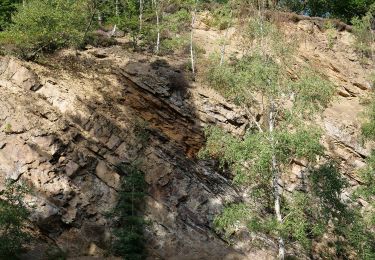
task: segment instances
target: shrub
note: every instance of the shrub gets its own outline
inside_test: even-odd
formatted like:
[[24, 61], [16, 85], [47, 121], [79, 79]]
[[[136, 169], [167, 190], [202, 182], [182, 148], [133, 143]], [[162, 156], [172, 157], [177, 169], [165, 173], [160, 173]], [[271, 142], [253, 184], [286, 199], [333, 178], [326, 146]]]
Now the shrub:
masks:
[[23, 186], [12, 184], [8, 184], [5, 190], [0, 193], [0, 259], [13, 259], [19, 254], [22, 249], [24, 244], [28, 242], [29, 236], [23, 229], [28, 217], [29, 213], [24, 204], [23, 199], [25, 194], [28, 190]]
[[17, 10], [16, 5], [23, 1], [17, 0], [0, 0], [0, 31], [4, 30], [10, 23], [12, 14]]
[[85, 38], [83, 45], [87, 45], [89, 44], [95, 47], [107, 47], [112, 46], [117, 44], [117, 43], [116, 39], [113, 38], [99, 33], [95, 33], [89, 32]]
[[143, 203], [146, 189], [146, 185], [143, 173], [137, 169], [137, 166], [121, 164], [117, 167], [120, 174], [125, 174], [122, 184], [121, 190], [119, 193], [119, 201], [112, 215], [117, 221], [114, 233], [115, 238], [114, 240], [112, 249], [115, 254], [121, 256], [125, 259], [135, 259], [133, 260], [144, 259], [146, 257], [144, 232], [145, 222], [144, 218], [142, 216]]
[[8, 134], [12, 133], [12, 125], [9, 123], [7, 123], [4, 127], [4, 131], [7, 135]]
[[332, 22], [331, 21], [327, 21], [324, 26], [325, 28], [328, 41], [328, 45], [329, 49], [333, 49], [335, 43], [336, 35], [336, 30]]
[[35, 0], [31, 0], [23, 7], [19, 7], [18, 12], [13, 16], [12, 23], [6, 30], [0, 34], [0, 43], [8, 46], [17, 54], [24, 58], [34, 58], [39, 52], [46, 51], [53, 51], [62, 47], [71, 46], [77, 47], [82, 43], [89, 23], [88, 20], [87, 0], [81, 0], [77, 1], [73, 0], [49, 0], [43, 1]]
[[362, 126], [362, 134], [366, 139], [373, 140], [375, 139], [375, 102], [373, 101], [372, 101], [367, 108], [366, 112], [367, 120]]
[[372, 45], [374, 42], [374, 34], [371, 29], [371, 26], [372, 14], [368, 13], [367, 15], [361, 18], [356, 17], [352, 19], [353, 28], [353, 32], [356, 38], [356, 40], [354, 44], [354, 48], [362, 54], [363, 56], [370, 57], [372, 53]]

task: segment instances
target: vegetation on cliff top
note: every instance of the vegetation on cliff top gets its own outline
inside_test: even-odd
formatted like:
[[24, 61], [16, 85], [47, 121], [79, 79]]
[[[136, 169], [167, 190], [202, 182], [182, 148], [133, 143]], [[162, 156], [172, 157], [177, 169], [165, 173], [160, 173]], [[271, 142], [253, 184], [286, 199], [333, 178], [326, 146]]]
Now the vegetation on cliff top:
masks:
[[[40, 1], [36, 0], [0, 0], [0, 42], [3, 47], [3, 51], [15, 53], [24, 58], [33, 59], [41, 52], [50, 52], [63, 47], [82, 47], [88, 43], [98, 43], [97, 38], [110, 37], [119, 29], [130, 35], [133, 40], [134, 47], [141, 47], [153, 51], [158, 54], [166, 53], [178, 49], [190, 49], [191, 55], [196, 53], [191, 37], [191, 29], [194, 24], [196, 12], [208, 10], [213, 13], [213, 23], [223, 29], [229, 25], [236, 16], [243, 15], [246, 9], [250, 14], [252, 10], [290, 10], [303, 14], [335, 18], [341, 18], [348, 22], [353, 22], [358, 39], [358, 48], [368, 53], [368, 38], [370, 34], [363, 33], [363, 26], [367, 32], [373, 23], [373, 15], [375, 11], [375, 3], [371, 0], [344, 0], [336, 1], [314, 0], [305, 1], [295, 0], [249, 0], [245, 1], [233, 0], [123, 0], [114, 1], [96, 0], [63, 1], [57, 0]], [[110, 24], [112, 30], [106, 30]]]

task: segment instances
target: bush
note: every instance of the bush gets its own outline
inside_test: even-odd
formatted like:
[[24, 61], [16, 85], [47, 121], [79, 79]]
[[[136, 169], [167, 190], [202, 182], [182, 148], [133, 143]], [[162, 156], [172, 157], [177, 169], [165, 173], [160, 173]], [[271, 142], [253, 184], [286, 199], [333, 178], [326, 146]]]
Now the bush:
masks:
[[123, 180], [121, 190], [119, 193], [119, 200], [117, 206], [112, 214], [112, 217], [117, 220], [117, 225], [114, 231], [115, 238], [112, 249], [114, 254], [124, 257], [124, 259], [135, 259], [133, 260], [144, 259], [146, 258], [144, 231], [145, 221], [142, 216], [143, 203], [145, 195], [146, 185], [143, 173], [136, 168], [136, 166], [122, 164], [118, 166], [119, 173], [126, 174]]
[[363, 56], [370, 57], [372, 53], [372, 45], [374, 42], [374, 34], [371, 29], [371, 26], [372, 16], [369, 12], [367, 15], [361, 18], [356, 17], [352, 20], [353, 28], [353, 32], [356, 38], [355, 45], [354, 43], [354, 48], [362, 54]]
[[0, 0], [0, 31], [4, 30], [10, 23], [12, 14], [17, 10], [16, 5], [23, 1], [17, 0]]
[[31, 0], [23, 7], [19, 7], [18, 12], [13, 16], [12, 23], [5, 31], [0, 34], [0, 44], [6, 45], [17, 54], [24, 58], [34, 58], [37, 53], [44, 51], [53, 51], [62, 47], [71, 46], [77, 47], [82, 43], [88, 26], [88, 14], [87, 6], [88, 2], [85, 0], [74, 1], [76, 0], [49, 0], [43, 1], [35, 0]]
[[13, 259], [19, 254], [22, 249], [23, 245], [28, 242], [29, 237], [27, 233], [26, 234], [23, 229], [26, 221], [28, 217], [29, 213], [24, 204], [23, 201], [24, 196], [27, 190], [24, 186], [20, 186], [15, 184], [9, 184], [4, 191], [0, 192], [0, 259]]
[[84, 41], [83, 45], [87, 45], [89, 44], [95, 47], [107, 47], [112, 46], [117, 44], [117, 43], [116, 39], [99, 33], [88, 33]]
[[362, 133], [363, 137], [369, 140], [374, 140], [375, 138], [375, 102], [373, 101], [372, 101], [367, 108], [366, 113], [367, 120], [362, 126]]

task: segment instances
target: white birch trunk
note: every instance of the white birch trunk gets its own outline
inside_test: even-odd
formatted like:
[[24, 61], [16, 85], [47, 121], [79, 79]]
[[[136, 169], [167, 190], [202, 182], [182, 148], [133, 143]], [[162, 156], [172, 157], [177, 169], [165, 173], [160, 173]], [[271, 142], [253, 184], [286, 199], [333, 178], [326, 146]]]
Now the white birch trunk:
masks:
[[156, 48], [156, 52], [158, 55], [160, 48], [160, 27], [159, 10], [159, 5], [157, 1], [158, 0], [155, 0], [156, 17], [157, 21], [157, 37]]
[[119, 16], [119, 0], [116, 0], [115, 3], [115, 14], [118, 19]]
[[[282, 188], [280, 185], [281, 180], [277, 165], [277, 160], [275, 155], [273, 151], [272, 160], [273, 185], [274, 193], [274, 208], [277, 220], [281, 225], [283, 221], [281, 210], [281, 202]], [[271, 141], [273, 149], [274, 149], [274, 140], [273, 136], [275, 119], [275, 106], [274, 101], [271, 100], [269, 118], [269, 129], [271, 137]], [[285, 244], [283, 238], [282, 238], [279, 233], [278, 241], [278, 245], [279, 249], [278, 256], [279, 259], [282, 260], [285, 258]]]
[[99, 26], [102, 26], [102, 20], [103, 22], [101, 13], [99, 10], [98, 15], [98, 22]]
[[190, 39], [190, 48], [191, 64], [193, 76], [194, 79], [195, 77], [195, 61], [194, 56], [193, 39], [193, 33], [194, 27], [196, 16], [196, 3], [195, 1], [195, 6], [193, 11], [192, 12], [191, 30]]
[[140, 11], [139, 18], [139, 29], [140, 33], [142, 31], [143, 21], [143, 1], [145, 0], [139, 0], [139, 13]]

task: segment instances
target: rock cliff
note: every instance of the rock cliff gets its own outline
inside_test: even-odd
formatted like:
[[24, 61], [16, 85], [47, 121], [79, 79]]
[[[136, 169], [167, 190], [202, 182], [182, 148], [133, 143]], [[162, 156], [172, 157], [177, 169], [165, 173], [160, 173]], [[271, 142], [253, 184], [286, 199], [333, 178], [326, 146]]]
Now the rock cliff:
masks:
[[[62, 51], [38, 63], [24, 62], [12, 57], [0, 57], [0, 182], [3, 187], [6, 179], [26, 182], [34, 188], [26, 199], [33, 207], [29, 229], [37, 236], [24, 259], [44, 259], [47, 248], [57, 246], [68, 253], [70, 257], [95, 256], [104, 258], [111, 239], [112, 222], [106, 215], [116, 204], [122, 176], [117, 169], [118, 164], [138, 162], [148, 185], [144, 216], [150, 221], [146, 233], [150, 259], [272, 259], [272, 253], [240, 245], [230, 246], [214, 233], [212, 222], [225, 203], [241, 199], [242, 192], [231, 184], [230, 175], [219, 168], [216, 162], [197, 160], [197, 153], [204, 143], [204, 125], [217, 124], [236, 134], [242, 134], [249, 125], [245, 112], [202, 85], [201, 81], [194, 82], [185, 69], [185, 60], [172, 57], [159, 58], [150, 55], [127, 52], [120, 45], [106, 48], [91, 48], [81, 52]], [[363, 109], [361, 101], [373, 87], [368, 78], [374, 64], [361, 65], [357, 55], [350, 46], [353, 36], [347, 31], [337, 32], [333, 49], [327, 47], [327, 35], [310, 21], [284, 24], [285, 32], [300, 40], [295, 65], [300, 67], [307, 63], [315, 67], [337, 86], [337, 98], [325, 112], [321, 125], [326, 130], [323, 141], [330, 155], [339, 158], [352, 185], [359, 184], [354, 171], [364, 165], [364, 159], [370, 151], [359, 142], [360, 113]], [[202, 27], [195, 30], [195, 38], [210, 53], [215, 47], [215, 41], [226, 32], [208, 30]], [[286, 180], [287, 190], [293, 191], [304, 163], [296, 162], [290, 180]], [[228, 52], [238, 53], [236, 30], [232, 29]]]

